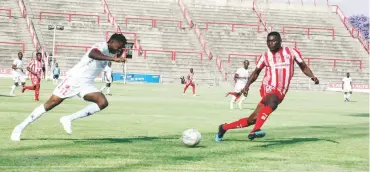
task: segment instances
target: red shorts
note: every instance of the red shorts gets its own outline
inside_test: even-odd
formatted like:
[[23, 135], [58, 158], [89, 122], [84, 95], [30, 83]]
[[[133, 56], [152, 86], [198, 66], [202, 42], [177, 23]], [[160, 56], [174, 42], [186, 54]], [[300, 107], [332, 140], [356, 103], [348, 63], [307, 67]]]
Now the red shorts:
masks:
[[188, 81], [187, 80], [186, 85], [190, 86], [188, 85], [192, 86], [195, 86], [195, 83], [192, 81]]
[[262, 85], [260, 89], [260, 93], [262, 100], [259, 102], [261, 103], [263, 102], [267, 95], [272, 94], [276, 95], [278, 97], [279, 105], [282, 102], [285, 96], [285, 94], [272, 86], [264, 85]]
[[32, 81], [32, 85], [39, 85], [40, 83], [40, 78], [32, 78], [31, 81]]

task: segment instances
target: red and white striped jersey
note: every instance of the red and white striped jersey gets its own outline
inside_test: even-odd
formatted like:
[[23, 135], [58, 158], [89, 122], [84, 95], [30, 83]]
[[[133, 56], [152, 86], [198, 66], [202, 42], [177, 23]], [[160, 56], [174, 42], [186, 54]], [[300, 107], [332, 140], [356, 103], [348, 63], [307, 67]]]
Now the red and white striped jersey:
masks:
[[32, 72], [36, 73], [38, 75], [35, 75], [30, 72], [29, 75], [31, 79], [36, 78], [41, 78], [42, 71], [42, 67], [43, 65], [42, 61], [39, 61], [35, 59], [31, 60], [31, 61], [28, 66]]
[[302, 63], [304, 61], [301, 54], [298, 50], [294, 48], [282, 47], [278, 52], [274, 53], [270, 52], [270, 51], [263, 53], [260, 57], [257, 62], [257, 68], [261, 69], [266, 68], [264, 78], [261, 85], [271, 86], [284, 94], [288, 91], [290, 83], [294, 73], [294, 62], [298, 63]]
[[187, 79], [190, 81], [193, 81], [194, 77], [194, 73], [189, 72], [188, 77], [187, 75]]

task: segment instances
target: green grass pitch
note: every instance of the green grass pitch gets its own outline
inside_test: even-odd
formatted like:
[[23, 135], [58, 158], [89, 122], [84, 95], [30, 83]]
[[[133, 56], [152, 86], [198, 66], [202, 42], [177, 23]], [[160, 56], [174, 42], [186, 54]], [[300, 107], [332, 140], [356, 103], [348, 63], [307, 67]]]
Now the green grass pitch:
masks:
[[[29, 91], [23, 94], [17, 88], [15, 97], [6, 97], [12, 83], [11, 79], [0, 79], [0, 157], [0, 171], [71, 171], [75, 172], [86, 171], [196, 171], [226, 171], [235, 172], [258, 171], [301, 172], [306, 171], [319, 172], [364, 172], [369, 170], [369, 94], [354, 93], [351, 98], [352, 102], [347, 103], [343, 102], [343, 94], [332, 92], [318, 92], [290, 91], [284, 101], [270, 117], [263, 127], [267, 134], [264, 138], [252, 141], [247, 139], [250, 128], [229, 131], [225, 136], [225, 141], [221, 143], [214, 143], [214, 136], [220, 123], [233, 121], [248, 115], [252, 112], [260, 98], [258, 90], [251, 90], [242, 110], [228, 110], [229, 97], [224, 97], [226, 91], [233, 88], [205, 87], [198, 87], [198, 97], [192, 97], [189, 88], [187, 96], [182, 96], [183, 85], [113, 84], [111, 91], [113, 96], [107, 97], [110, 103], [108, 108], [90, 117], [73, 121], [73, 135], [65, 134], [59, 122], [60, 117], [71, 114], [81, 109], [87, 104], [77, 98], [69, 99], [27, 128], [23, 134], [21, 142], [10, 142], [10, 133], [15, 126], [28, 116], [35, 107], [47, 100], [54, 88], [50, 81], [42, 83], [40, 102], [33, 102], [33, 92]], [[201, 132], [202, 140], [197, 148], [185, 148], [179, 139], [184, 129], [195, 128]], [[97, 83], [97, 88], [101, 87], [104, 83]]]

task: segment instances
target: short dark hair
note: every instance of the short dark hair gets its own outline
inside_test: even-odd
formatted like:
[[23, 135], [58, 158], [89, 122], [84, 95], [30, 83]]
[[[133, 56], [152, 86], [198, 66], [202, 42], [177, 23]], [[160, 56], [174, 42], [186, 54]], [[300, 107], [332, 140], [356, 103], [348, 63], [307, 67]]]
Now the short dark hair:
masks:
[[110, 42], [114, 40], [115, 41], [121, 42], [123, 45], [127, 44], [127, 41], [124, 35], [119, 33], [114, 33], [116, 34], [113, 34], [110, 38], [108, 42]]
[[244, 62], [242, 63], [248, 62], [249, 64], [249, 60], [244, 60]]
[[42, 53], [41, 52], [37, 52], [36, 55], [37, 57], [37, 55], [41, 55], [42, 57]]
[[267, 37], [272, 36], [276, 36], [280, 38], [281, 38], [281, 36], [279, 32], [274, 31], [269, 33], [268, 33]]

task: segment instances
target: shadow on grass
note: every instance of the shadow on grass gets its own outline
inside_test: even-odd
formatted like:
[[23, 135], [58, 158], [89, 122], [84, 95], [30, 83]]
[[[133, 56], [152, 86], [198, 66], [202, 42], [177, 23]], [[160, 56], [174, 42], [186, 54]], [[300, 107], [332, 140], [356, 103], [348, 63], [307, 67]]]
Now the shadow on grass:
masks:
[[164, 140], [173, 140], [180, 139], [177, 137], [157, 137], [141, 136], [137, 136], [139, 137], [125, 138], [88, 138], [84, 139], [64, 138], [46, 138], [28, 139], [21, 139], [24, 140], [42, 140], [53, 141], [51, 140], [60, 141], [72, 141], [76, 143], [79, 142], [83, 142], [110, 143], [130, 143], [140, 141], [145, 141]]
[[360, 117], [369, 117], [370, 116], [369, 113], [361, 113], [357, 114], [353, 114], [347, 116]]
[[0, 97], [16, 97], [11, 95], [10, 95], [0, 94]]
[[292, 144], [303, 143], [311, 142], [324, 141], [338, 144], [340, 143], [334, 140], [327, 139], [313, 138], [288, 138], [286, 139], [269, 139], [258, 141], [252, 141], [255, 142], [259, 142], [268, 143], [263, 145], [259, 145], [256, 147], [267, 147], [276, 146]]

